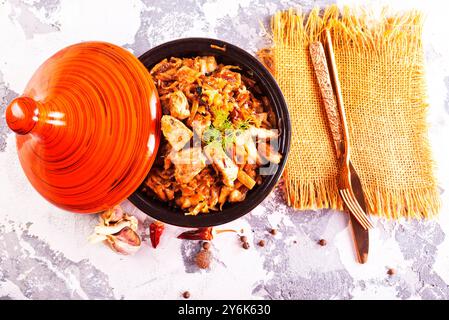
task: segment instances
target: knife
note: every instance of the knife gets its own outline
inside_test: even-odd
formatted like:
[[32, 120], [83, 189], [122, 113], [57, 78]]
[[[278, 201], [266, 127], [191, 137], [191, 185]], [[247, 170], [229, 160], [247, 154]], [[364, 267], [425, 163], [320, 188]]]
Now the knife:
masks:
[[[322, 43], [318, 41], [310, 44], [309, 50], [318, 83], [320, 88], [331, 133], [333, 140], [336, 153], [337, 161], [339, 161], [342, 155], [342, 151], [344, 147], [344, 143], [341, 124], [337, 105], [331, 80], [325, 52]], [[369, 250], [369, 231], [362, 226], [352, 214], [349, 214], [349, 222], [352, 232], [358, 260], [362, 264], [367, 262]], [[351, 161], [349, 167], [351, 174], [351, 184], [356, 198], [363, 211], [366, 212], [366, 205], [362, 186], [359, 177]], [[348, 211], [345, 204], [345, 211]]]

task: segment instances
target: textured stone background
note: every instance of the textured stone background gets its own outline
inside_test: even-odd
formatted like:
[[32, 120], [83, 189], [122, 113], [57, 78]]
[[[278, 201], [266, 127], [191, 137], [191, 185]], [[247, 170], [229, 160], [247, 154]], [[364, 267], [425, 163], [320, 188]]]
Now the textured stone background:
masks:
[[[124, 46], [137, 55], [156, 45], [172, 39], [190, 36], [208, 36], [224, 39], [253, 52], [267, 44], [263, 25], [276, 10], [285, 8], [322, 6], [332, 1], [270, 1], [254, 0], [230, 1], [200, 0], [180, 1], [144, 1], [0, 0], [0, 172], [0, 299], [63, 299], [180, 298], [181, 291], [190, 290], [192, 298], [317, 299], [383, 299], [449, 299], [449, 223], [448, 210], [449, 164], [449, 61], [448, 28], [443, 28], [448, 7], [445, 1], [409, 1], [407, 7], [416, 6], [426, 12], [425, 43], [430, 109], [430, 136], [438, 166], [437, 170], [443, 201], [443, 208], [439, 220], [423, 222], [390, 222], [374, 219], [376, 227], [371, 233], [371, 249], [369, 262], [363, 266], [355, 263], [346, 217], [342, 213], [327, 211], [295, 212], [284, 205], [279, 192], [275, 192], [262, 204], [246, 217], [234, 222], [229, 226], [245, 229], [252, 245], [250, 250], [242, 250], [233, 234], [220, 235], [213, 243], [214, 260], [210, 271], [201, 271], [193, 264], [192, 258], [199, 244], [174, 239], [181, 229], [170, 226], [156, 251], [146, 241], [135, 257], [118, 256], [102, 245], [89, 245], [86, 240], [96, 222], [96, 217], [76, 215], [57, 209], [42, 199], [26, 180], [17, 158], [14, 137], [6, 126], [3, 114], [7, 103], [21, 92], [34, 71], [50, 55], [69, 44], [87, 40], [105, 40]], [[400, 9], [404, 1], [371, 1], [375, 10], [385, 3]], [[127, 209], [148, 222], [130, 203], [123, 203]], [[267, 228], [276, 227], [280, 232], [274, 237], [267, 234]], [[329, 245], [322, 247], [315, 243], [321, 238], [327, 239]], [[258, 248], [256, 241], [264, 238], [268, 244], [263, 248]], [[397, 274], [391, 277], [386, 274], [388, 267], [396, 268]], [[340, 5], [360, 1], [338, 1]]]

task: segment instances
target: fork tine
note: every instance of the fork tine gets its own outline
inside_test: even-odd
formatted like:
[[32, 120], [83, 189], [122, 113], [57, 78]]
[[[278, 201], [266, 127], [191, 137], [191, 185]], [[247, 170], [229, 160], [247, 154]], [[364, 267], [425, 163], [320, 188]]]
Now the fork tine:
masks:
[[353, 213], [355, 217], [365, 229], [368, 229], [373, 227], [373, 226], [366, 216], [366, 215], [353, 195], [349, 189], [342, 189], [341, 192], [343, 199], [346, 203]]
[[355, 206], [351, 201], [350, 199], [346, 199], [347, 205], [350, 212], [362, 226], [365, 230], [371, 228], [369, 222], [364, 219], [363, 214], [358, 211]]
[[360, 216], [360, 212], [354, 209], [354, 205], [350, 199], [349, 200], [348, 194], [344, 191], [346, 190], [340, 190], [341, 195], [348, 208], [360, 224], [366, 229], [367, 229], [366, 221], [364, 221], [363, 217]]
[[350, 189], [343, 189], [341, 193], [344, 195], [344, 199], [346, 199], [348, 205], [352, 210], [355, 214], [357, 220], [361, 220], [363, 221], [359, 221], [362, 225], [368, 229], [373, 227], [372, 223], [367, 218], [365, 213], [358, 203]]
[[366, 222], [368, 228], [372, 228], [373, 226], [371, 222], [368, 217], [364, 211], [361, 207], [354, 194], [350, 188], [348, 191], [356, 209], [358, 210], [360, 214]]
[[373, 226], [366, 216], [366, 215], [361, 208], [357, 201], [353, 198], [349, 196], [349, 200], [351, 201], [352, 206], [352, 210], [354, 210], [363, 221], [364, 224], [367, 229], [372, 228]]

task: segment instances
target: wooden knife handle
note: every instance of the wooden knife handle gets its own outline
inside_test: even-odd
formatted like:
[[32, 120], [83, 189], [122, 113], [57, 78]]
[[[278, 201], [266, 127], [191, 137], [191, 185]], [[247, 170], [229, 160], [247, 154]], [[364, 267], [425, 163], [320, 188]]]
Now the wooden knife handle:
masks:
[[338, 106], [335, 98], [331, 81], [329, 69], [328, 69], [326, 57], [322, 43], [318, 41], [310, 44], [309, 49], [316, 76], [320, 89], [326, 113], [327, 117], [329, 123], [337, 154], [337, 158], [339, 158], [342, 151], [343, 139], [341, 120], [339, 115]]

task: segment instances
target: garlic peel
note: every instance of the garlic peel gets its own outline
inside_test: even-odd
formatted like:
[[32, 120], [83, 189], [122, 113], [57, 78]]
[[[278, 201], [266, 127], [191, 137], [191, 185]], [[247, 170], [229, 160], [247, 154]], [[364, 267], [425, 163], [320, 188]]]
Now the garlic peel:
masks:
[[137, 218], [124, 212], [120, 206], [104, 211], [99, 217], [99, 224], [94, 229], [94, 233], [87, 239], [91, 243], [103, 242], [116, 252], [127, 255], [130, 254], [134, 254], [141, 247], [141, 239], [137, 232], [138, 226], [138, 222]]
[[111, 226], [103, 225], [97, 225], [94, 230], [94, 231], [96, 234], [105, 235], [111, 235], [117, 233], [121, 230], [126, 227], [130, 227], [131, 226], [131, 222], [129, 221], [122, 221], [118, 223], [115, 223], [117, 224]]
[[88, 242], [93, 244], [98, 243], [107, 239], [107, 237], [106, 235], [102, 235], [94, 233], [88, 237]]

